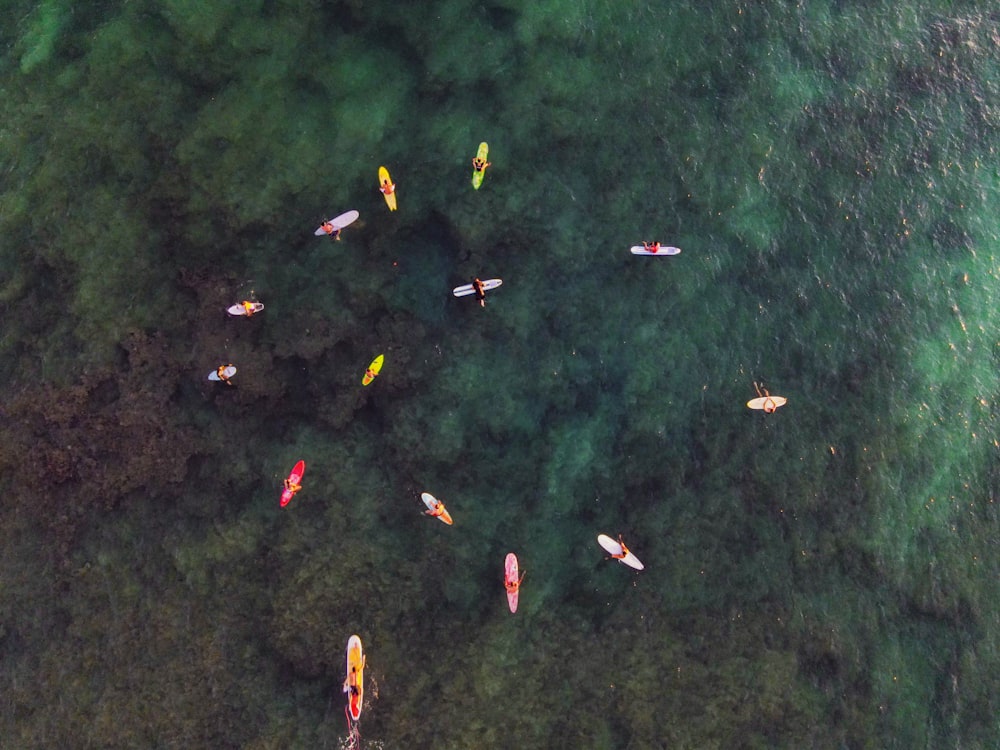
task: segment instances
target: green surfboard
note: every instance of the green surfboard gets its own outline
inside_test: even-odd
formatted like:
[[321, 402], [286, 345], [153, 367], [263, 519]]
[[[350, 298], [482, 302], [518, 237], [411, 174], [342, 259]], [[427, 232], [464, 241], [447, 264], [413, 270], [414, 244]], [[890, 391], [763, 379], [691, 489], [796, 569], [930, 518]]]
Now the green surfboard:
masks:
[[[474, 169], [472, 177], [472, 185], [477, 191], [482, 184], [485, 176], [485, 167], [481, 170], [476, 170]], [[480, 143], [476, 158], [483, 161], [485, 164], [488, 154], [488, 144], [485, 142]]]

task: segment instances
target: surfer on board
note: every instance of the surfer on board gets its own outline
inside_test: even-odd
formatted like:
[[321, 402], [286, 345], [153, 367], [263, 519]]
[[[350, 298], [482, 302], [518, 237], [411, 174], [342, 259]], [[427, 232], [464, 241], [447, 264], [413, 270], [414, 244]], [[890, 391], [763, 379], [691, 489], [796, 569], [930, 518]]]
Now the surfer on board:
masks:
[[483, 172], [487, 167], [491, 166], [491, 162], [488, 162], [483, 159], [477, 157], [473, 157], [472, 162], [473, 167], [476, 172]]
[[477, 276], [472, 282], [476, 297], [482, 307], [485, 307], [485, 291], [483, 283]]
[[644, 241], [643, 246], [644, 250], [654, 254], [658, 253], [662, 244], [658, 242], [648, 242]]
[[[352, 665], [351, 669], [344, 684], [343, 691], [349, 695], [353, 701], [359, 693], [358, 682], [358, 669], [356, 665]], [[362, 658], [361, 671], [366, 667], [366, 655]]]
[[228, 385], [232, 386], [233, 384], [230, 377], [227, 373], [227, 369], [234, 367], [231, 363], [227, 365], [221, 365], [217, 368], [216, 373], [218, 379]]
[[[351, 695], [357, 695], [358, 691], [357, 680], [357, 670], [356, 666], [352, 666], [350, 674], [345, 682], [344, 691]], [[364, 669], [366, 662], [366, 656], [362, 665], [362, 669]]]
[[444, 504], [440, 501], [435, 499], [433, 508], [424, 511], [424, 514], [434, 517], [438, 517], [443, 516], [446, 510]]
[[284, 489], [288, 491], [293, 495], [302, 489], [302, 485], [298, 483], [292, 482], [290, 479], [286, 478], [283, 482]]
[[520, 584], [522, 582], [526, 572], [522, 570], [518, 579], [509, 581], [505, 578], [504, 582], [505, 588], [508, 593], [514, 593], [518, 592]]
[[336, 227], [328, 220], [323, 222], [320, 228], [329, 236], [339, 242], [342, 229], [341, 227]]
[[240, 304], [244, 311], [244, 315], [248, 318], [255, 314], [257, 310], [256, 305], [253, 301], [245, 300], [240, 303]]
[[618, 534], [617, 540], [621, 548], [621, 552], [616, 554], [611, 554], [609, 559], [624, 559], [630, 552], [623, 540], [622, 534]]
[[765, 413], [773, 413], [778, 407], [778, 405], [770, 395], [766, 388], [762, 388], [754, 381], [754, 386], [758, 396], [765, 399], [762, 408]]
[[384, 179], [379, 189], [382, 194], [388, 196], [395, 192], [396, 187], [389, 179]]

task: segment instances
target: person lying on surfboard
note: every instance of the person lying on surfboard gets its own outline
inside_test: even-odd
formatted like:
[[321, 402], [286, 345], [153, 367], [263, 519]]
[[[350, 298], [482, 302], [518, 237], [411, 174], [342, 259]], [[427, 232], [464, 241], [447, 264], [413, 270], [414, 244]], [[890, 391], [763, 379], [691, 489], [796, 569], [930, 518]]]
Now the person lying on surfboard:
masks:
[[485, 308], [485, 291], [483, 283], [478, 277], [473, 279], [472, 284], [475, 291], [475, 295], [481, 306]]
[[329, 220], [323, 222], [320, 228], [329, 236], [338, 241], [341, 239], [342, 228], [335, 227]]
[[472, 162], [473, 167], [476, 172], [484, 172], [487, 167], [491, 166], [491, 163], [477, 157], [473, 157]]
[[649, 242], [643, 241], [643, 248], [647, 251], [655, 254], [659, 252], [662, 243], [656, 242]]
[[226, 374], [226, 370], [231, 367], [234, 367], [231, 363], [227, 365], [221, 365], [217, 368], [216, 373], [220, 381], [224, 382], [228, 385], [232, 386], [231, 378]]
[[504, 584], [505, 588], [508, 593], [514, 593], [518, 592], [520, 584], [522, 582], [526, 572], [525, 571], [521, 571], [519, 579], [515, 581], [507, 581], [505, 577]]

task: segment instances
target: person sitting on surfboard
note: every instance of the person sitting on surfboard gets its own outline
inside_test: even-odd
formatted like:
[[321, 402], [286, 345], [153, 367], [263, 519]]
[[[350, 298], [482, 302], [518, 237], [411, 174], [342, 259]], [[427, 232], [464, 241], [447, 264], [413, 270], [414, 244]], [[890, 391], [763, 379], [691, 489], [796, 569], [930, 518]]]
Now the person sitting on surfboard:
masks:
[[329, 220], [323, 222], [320, 228], [329, 236], [338, 241], [342, 238], [340, 236], [341, 234], [342, 228], [335, 227]]
[[226, 369], [234, 366], [231, 363], [227, 365], [222, 365], [217, 368], [216, 373], [220, 381], [221, 381], [231, 386], [233, 385], [230, 378], [226, 373]]
[[472, 282], [476, 297], [482, 307], [485, 307], [485, 291], [483, 283], [477, 276]]
[[445, 512], [445, 505], [440, 501], [435, 499], [435, 504], [433, 509], [429, 509], [424, 511], [424, 513], [430, 516], [434, 517], [438, 517], [442, 516]]
[[243, 309], [245, 317], [250, 317], [256, 312], [255, 303], [249, 300], [245, 300], [240, 303]]
[[613, 559], [624, 559], [630, 552], [623, 540], [622, 534], [618, 534], [618, 542], [621, 548], [621, 552], [618, 554], [612, 554], [609, 556]]
[[[344, 684], [343, 691], [348, 693], [352, 697], [358, 695], [357, 676], [358, 669], [356, 665], [352, 665], [351, 670]], [[363, 670], [366, 667], [367, 655], [364, 655], [362, 659], [361, 669]]]
[[759, 397], [765, 398], [762, 408], [765, 413], [774, 413], [778, 407], [777, 403], [773, 399], [766, 388], [761, 388], [755, 381], [754, 384], [755, 389]]
[[659, 252], [662, 243], [656, 242], [648, 242], [644, 241], [643, 246], [645, 250], [654, 254]]
[[287, 477], [283, 482], [284, 488], [293, 494], [293, 495], [302, 489], [302, 485], [297, 483], [291, 482]]
[[518, 592], [521, 583], [525, 575], [525, 571], [521, 571], [520, 577], [515, 581], [507, 581], [506, 577], [504, 582], [506, 591], [509, 593], [514, 593]]
[[472, 162], [473, 167], [476, 172], [484, 172], [487, 167], [491, 166], [491, 163], [477, 157], [473, 157]]
[[396, 187], [395, 185], [388, 180], [384, 180], [379, 188], [381, 192], [385, 195], [389, 195], [393, 193]]

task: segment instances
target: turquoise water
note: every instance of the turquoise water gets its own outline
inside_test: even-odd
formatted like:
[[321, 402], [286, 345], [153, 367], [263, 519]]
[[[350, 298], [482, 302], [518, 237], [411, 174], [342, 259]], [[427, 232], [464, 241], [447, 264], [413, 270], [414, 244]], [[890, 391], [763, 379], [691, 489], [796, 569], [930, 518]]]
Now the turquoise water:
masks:
[[[2, 402], [0, 551], [0, 745], [7, 747], [336, 747], [345, 744], [342, 685], [347, 637], [360, 634], [368, 655], [363, 747], [766, 748], [994, 748], [1000, 741], [995, 675], [1000, 666], [997, 309], [1000, 190], [998, 17], [981, 3], [824, 3], [440, 2], [409, 9], [383, 2], [75, 3], [10, 2], [0, 61], [0, 281]], [[595, 535], [622, 533], [647, 568], [639, 575], [602, 558]], [[517, 615], [507, 612], [500, 576], [509, 550], [527, 572]], [[474, 275], [505, 279], [483, 309], [448, 292]], [[362, 215], [337, 244], [311, 234], [322, 219], [355, 207]], [[308, 462], [303, 491], [279, 510], [280, 481], [299, 457]], [[789, 402], [772, 416], [745, 409], [757, 381]], [[626, 248], [652, 238], [684, 249], [677, 258], [633, 258]], [[451, 528], [420, 515], [422, 490], [444, 499], [456, 521]], [[252, 292], [268, 307], [254, 320], [227, 319], [224, 308]], [[486, 139], [492, 163], [480, 192], [470, 189], [470, 158]], [[390, 214], [376, 188], [381, 163], [398, 183], [399, 211]], [[209, 388], [204, 376], [223, 361], [238, 364], [237, 388]], [[366, 364], [380, 352], [387, 363], [371, 388], [359, 386]]]

